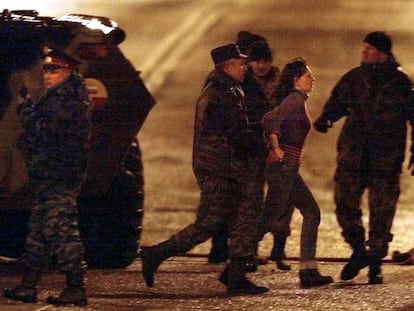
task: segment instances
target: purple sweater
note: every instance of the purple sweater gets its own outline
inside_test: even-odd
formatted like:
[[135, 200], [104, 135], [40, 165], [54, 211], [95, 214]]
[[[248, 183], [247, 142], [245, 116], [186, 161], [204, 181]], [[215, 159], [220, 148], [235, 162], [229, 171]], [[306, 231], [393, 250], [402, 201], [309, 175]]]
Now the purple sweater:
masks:
[[289, 164], [297, 165], [300, 164], [302, 150], [306, 138], [311, 128], [311, 120], [306, 108], [306, 101], [309, 95], [295, 90], [288, 95], [282, 102], [282, 103], [273, 110], [265, 115], [262, 122], [266, 138], [271, 134], [277, 134], [281, 149], [285, 152], [283, 160]]

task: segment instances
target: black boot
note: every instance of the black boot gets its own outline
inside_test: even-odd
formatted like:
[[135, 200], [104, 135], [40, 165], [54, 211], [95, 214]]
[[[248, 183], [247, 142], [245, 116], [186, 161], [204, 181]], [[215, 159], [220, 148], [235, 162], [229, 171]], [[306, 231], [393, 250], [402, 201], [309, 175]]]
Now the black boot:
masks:
[[257, 256], [250, 256], [246, 258], [246, 264], [245, 262], [246, 268], [246, 272], [251, 272], [249, 273], [256, 272], [258, 269], [258, 264]]
[[218, 280], [223, 284], [223, 285], [228, 286], [228, 279], [229, 269], [228, 264], [220, 275]]
[[167, 240], [157, 245], [150, 247], [142, 247], [140, 256], [142, 263], [142, 273], [147, 286], [152, 288], [154, 284], [154, 274], [157, 270], [160, 265], [167, 259], [177, 254], [173, 240]]
[[369, 262], [368, 260], [368, 256], [364, 246], [358, 246], [360, 247], [355, 247], [353, 253], [348, 262], [344, 267], [341, 273], [341, 280], [350, 280], [356, 277], [361, 269], [362, 269], [368, 266]]
[[59, 296], [49, 296], [47, 299], [47, 303], [52, 304], [58, 306], [67, 305], [71, 304], [77, 306], [83, 306], [87, 305], [87, 300], [86, 291], [84, 287], [84, 271], [80, 272], [66, 272], [66, 281], [67, 287], [63, 290]]
[[330, 276], [324, 276], [320, 275], [319, 271], [315, 268], [316, 269], [308, 269], [300, 270], [299, 272], [300, 282], [301, 288], [304, 288], [317, 287], [333, 283], [333, 278]]
[[228, 259], [229, 255], [228, 239], [228, 235], [227, 228], [225, 228], [219, 232], [212, 237], [212, 247], [209, 254], [208, 258], [208, 262], [214, 264], [219, 264], [224, 262]]
[[402, 253], [398, 251], [394, 251], [392, 255], [392, 262], [403, 265], [412, 265], [413, 263], [410, 252], [408, 252]]
[[246, 264], [247, 258], [234, 258], [236, 259], [231, 259], [231, 261], [226, 269], [228, 268], [228, 285], [227, 290], [228, 294], [233, 295], [255, 295], [267, 292], [268, 288], [256, 285], [246, 278], [245, 273], [246, 275]]
[[276, 236], [275, 234], [274, 238], [274, 242], [272, 250], [269, 259], [270, 259], [276, 262], [276, 266], [279, 270], [283, 270], [286, 271], [291, 270], [291, 269], [290, 265], [286, 264], [283, 259], [286, 259], [285, 248], [287, 236]]
[[[257, 264], [255, 261], [255, 259], [257, 257], [254, 257], [253, 256], [246, 259], [246, 272], [256, 272], [257, 270]], [[228, 284], [228, 280], [229, 268], [227, 265], [226, 267], [220, 275], [218, 280], [223, 284], [227, 286]]]
[[378, 257], [371, 257], [369, 260], [369, 271], [368, 275], [369, 279], [368, 283], [371, 284], [383, 284], [383, 278], [381, 274], [381, 270], [382, 258]]
[[21, 284], [13, 289], [9, 290], [8, 288], [4, 290], [3, 296], [9, 299], [20, 301], [27, 303], [37, 303], [37, 291], [36, 287], [40, 280], [40, 272], [33, 270], [26, 270], [24, 273]]

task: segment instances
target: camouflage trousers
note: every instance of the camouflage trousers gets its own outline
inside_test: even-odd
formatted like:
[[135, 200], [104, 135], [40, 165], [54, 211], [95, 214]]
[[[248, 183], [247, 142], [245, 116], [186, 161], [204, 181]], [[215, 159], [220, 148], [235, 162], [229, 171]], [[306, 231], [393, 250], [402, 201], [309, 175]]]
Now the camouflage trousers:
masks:
[[391, 174], [387, 176], [352, 176], [348, 175], [348, 178], [340, 178], [336, 177], [336, 181], [334, 195], [337, 219], [342, 229], [342, 234], [346, 242], [353, 246], [364, 244], [366, 239], [364, 226], [362, 220], [362, 213], [361, 202], [364, 191], [368, 189], [369, 226], [368, 239], [365, 244], [369, 247], [370, 251], [381, 257], [386, 257], [388, 250], [388, 243], [392, 241], [393, 236], [391, 232], [392, 225], [396, 209], [397, 202], [400, 192], [399, 174]]
[[25, 266], [33, 270], [42, 270], [46, 268], [50, 265], [53, 255], [56, 256], [57, 264], [61, 271], [66, 272], [70, 271], [75, 272], [83, 272], [84, 268], [83, 264], [84, 248], [78, 229], [78, 212], [76, 204], [76, 197], [77, 191], [63, 191], [62, 193], [51, 195], [47, 198], [43, 198], [34, 204], [29, 221], [29, 233], [26, 239], [26, 252], [23, 257]]
[[206, 174], [202, 176], [198, 175], [198, 182], [201, 190], [200, 197], [200, 203], [197, 210], [196, 220], [191, 224], [172, 236], [177, 253], [184, 254], [200, 243], [204, 242], [220, 231], [224, 227], [228, 227], [229, 233], [229, 248], [230, 258], [236, 258], [254, 256], [256, 252], [257, 244], [257, 222], [261, 207], [252, 199], [252, 195], [257, 195], [257, 184], [255, 189], [251, 184], [252, 180], [249, 175], [252, 171], [248, 170], [244, 167], [239, 178], [236, 180], [218, 176], [214, 176]]

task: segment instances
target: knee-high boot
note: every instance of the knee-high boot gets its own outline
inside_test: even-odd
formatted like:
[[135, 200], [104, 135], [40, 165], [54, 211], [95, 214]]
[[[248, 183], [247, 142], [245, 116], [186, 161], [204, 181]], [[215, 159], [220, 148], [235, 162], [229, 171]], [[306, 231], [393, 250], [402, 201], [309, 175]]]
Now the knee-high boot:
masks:
[[154, 275], [160, 265], [167, 259], [177, 254], [177, 253], [174, 241], [170, 239], [163, 242], [157, 245], [150, 247], [143, 247], [141, 250], [142, 272], [145, 282], [148, 287], [152, 287], [154, 284]]
[[83, 306], [87, 305], [87, 300], [86, 291], [84, 287], [84, 279], [85, 271], [70, 271], [66, 273], [66, 287], [59, 296], [49, 296], [47, 299], [47, 303], [55, 305], [65, 305], [72, 304], [78, 306]]
[[22, 280], [20, 285], [11, 290], [7, 289], [4, 291], [3, 296], [9, 299], [20, 301], [27, 303], [37, 303], [37, 291], [36, 287], [40, 281], [40, 277], [41, 275], [40, 271], [31, 269], [25, 269]]
[[290, 265], [286, 264], [283, 259], [286, 259], [285, 248], [287, 237], [287, 236], [274, 235], [274, 242], [272, 250], [269, 258], [275, 261], [276, 265], [279, 270], [286, 270], [284, 271], [291, 270], [291, 269]]
[[212, 241], [212, 246], [208, 257], [208, 261], [209, 263], [218, 264], [224, 262], [228, 259], [229, 255], [228, 236], [228, 232], [227, 228], [223, 228], [223, 229], [214, 235], [213, 234]]

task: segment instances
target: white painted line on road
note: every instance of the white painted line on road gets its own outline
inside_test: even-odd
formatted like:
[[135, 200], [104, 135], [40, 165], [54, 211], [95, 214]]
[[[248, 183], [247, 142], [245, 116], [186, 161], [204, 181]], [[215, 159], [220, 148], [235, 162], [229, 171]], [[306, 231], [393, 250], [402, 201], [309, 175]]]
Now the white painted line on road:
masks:
[[35, 311], [39, 311], [50, 310], [55, 307], [51, 306], [53, 305], [48, 305], [34, 310]]
[[157, 89], [162, 86], [167, 76], [174, 68], [178, 63], [182, 57], [193, 45], [218, 19], [223, 12], [223, 10], [214, 10], [212, 4], [201, 8], [192, 14], [176, 29], [166, 38], [162, 40], [158, 47], [154, 48], [155, 52], [140, 67], [144, 81], [151, 92], [156, 92]]

